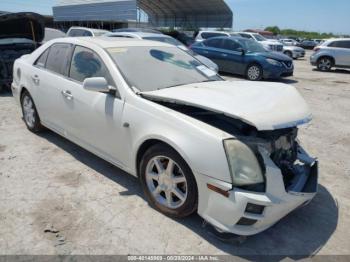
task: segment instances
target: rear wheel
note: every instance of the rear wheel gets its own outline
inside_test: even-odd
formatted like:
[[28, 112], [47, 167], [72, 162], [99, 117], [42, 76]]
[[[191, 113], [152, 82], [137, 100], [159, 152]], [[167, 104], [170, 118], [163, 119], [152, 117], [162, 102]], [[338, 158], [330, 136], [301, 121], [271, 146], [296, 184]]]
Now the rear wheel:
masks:
[[29, 93], [26, 90], [22, 95], [21, 100], [21, 104], [23, 116], [24, 121], [28, 129], [32, 132], [36, 133], [41, 131], [44, 129], [40, 122], [40, 119], [38, 114], [34, 103], [32, 98]]
[[197, 207], [197, 187], [195, 179], [190, 168], [181, 156], [171, 148], [162, 144], [157, 144], [147, 150], [142, 159], [139, 167], [141, 183], [145, 194], [151, 206], [165, 214], [172, 217], [184, 217], [193, 213]]
[[322, 57], [318, 60], [317, 64], [317, 68], [321, 71], [330, 71], [333, 66], [333, 60], [329, 57]]
[[246, 74], [247, 79], [251, 81], [258, 81], [262, 79], [263, 75], [263, 70], [261, 66], [257, 64], [253, 64], [249, 66], [248, 66]]

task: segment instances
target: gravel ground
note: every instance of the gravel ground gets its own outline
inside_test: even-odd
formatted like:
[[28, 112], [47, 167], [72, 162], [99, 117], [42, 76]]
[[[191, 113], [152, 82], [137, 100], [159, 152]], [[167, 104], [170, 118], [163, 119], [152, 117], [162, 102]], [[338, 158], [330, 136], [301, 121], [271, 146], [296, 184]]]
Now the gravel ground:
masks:
[[[319, 193], [311, 204], [295, 211], [268, 230], [255, 236], [249, 237], [241, 244], [230, 244], [221, 242], [211, 235], [202, 225], [202, 220], [196, 214], [184, 220], [173, 220], [157, 212], [148, 206], [143, 196], [137, 179], [93, 155], [52, 132], [47, 132], [39, 136], [30, 133], [22, 122], [20, 112], [11, 95], [0, 95], [0, 254], [160, 254], [229, 254], [240, 257], [263, 254], [278, 255], [282, 258], [291, 257], [305, 258], [317, 254], [350, 254], [350, 202], [349, 197], [350, 157], [350, 71], [340, 70], [324, 73], [313, 70], [306, 58], [295, 62], [296, 66], [295, 76], [281, 81], [296, 86], [310, 105], [314, 116], [313, 122], [301, 128], [300, 139], [310, 154], [318, 157], [320, 161], [320, 178]], [[225, 76], [231, 80], [241, 79], [234, 76]]]

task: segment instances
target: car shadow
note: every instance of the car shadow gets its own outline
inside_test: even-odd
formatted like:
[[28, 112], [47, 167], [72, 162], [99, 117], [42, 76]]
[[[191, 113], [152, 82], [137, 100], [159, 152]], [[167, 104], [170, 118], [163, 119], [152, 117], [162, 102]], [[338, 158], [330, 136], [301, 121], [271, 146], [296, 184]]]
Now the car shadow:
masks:
[[[266, 258], [275, 261], [279, 261], [285, 258], [296, 259], [308, 258], [316, 255], [321, 248], [325, 245], [336, 229], [338, 222], [338, 204], [327, 189], [323, 186], [319, 184], [319, 192], [311, 203], [294, 211], [280, 221], [276, 225], [261, 233], [253, 236], [247, 237], [243, 243], [229, 243], [221, 241], [211, 233], [208, 226], [203, 227], [203, 221], [199, 215], [195, 214], [183, 219], [172, 219], [185, 226], [220, 250], [228, 254], [251, 260], [260, 260]], [[140, 197], [146, 201], [137, 178], [124, 172], [118, 168], [51, 131], [40, 134], [40, 136], [70, 154], [78, 161], [83, 163], [92, 169], [125, 188], [127, 189], [119, 194], [122, 196], [128, 196], [132, 195]]]
[[[294, 79], [286, 78], [282, 78], [278, 79], [264, 79], [259, 82], [278, 82], [288, 84], [293, 84], [298, 83], [298, 81]], [[244, 76], [228, 73], [220, 73], [220, 75], [224, 77], [237, 78], [237, 80], [244, 80], [249, 81]], [[228, 81], [232, 80], [233, 79], [228, 79]]]
[[[328, 73], [341, 74], [350, 74], [350, 70], [344, 69], [332, 69], [332, 70], [324, 72], [324, 73]], [[323, 72], [317, 69], [317, 68], [313, 68], [313, 71], [318, 72]]]
[[12, 97], [13, 95], [11, 91], [10, 91], [4, 90], [6, 91], [1, 91], [0, 93], [0, 97]]

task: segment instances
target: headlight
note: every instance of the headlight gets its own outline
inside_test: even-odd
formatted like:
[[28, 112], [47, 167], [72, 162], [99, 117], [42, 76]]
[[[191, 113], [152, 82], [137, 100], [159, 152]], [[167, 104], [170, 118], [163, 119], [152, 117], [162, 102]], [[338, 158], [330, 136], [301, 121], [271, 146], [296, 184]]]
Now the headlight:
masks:
[[266, 61], [270, 64], [276, 66], [282, 66], [282, 64], [278, 61], [273, 59], [267, 58]]
[[229, 140], [224, 140], [224, 145], [227, 157], [233, 183], [236, 186], [241, 186], [255, 184], [264, 183], [264, 177], [257, 158], [251, 148], [242, 142], [238, 140], [231, 139]]

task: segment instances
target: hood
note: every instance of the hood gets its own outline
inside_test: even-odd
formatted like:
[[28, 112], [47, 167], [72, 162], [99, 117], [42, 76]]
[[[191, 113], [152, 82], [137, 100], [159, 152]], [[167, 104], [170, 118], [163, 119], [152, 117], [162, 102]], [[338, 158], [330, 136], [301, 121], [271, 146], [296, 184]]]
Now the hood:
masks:
[[225, 81], [200, 83], [141, 93], [142, 96], [151, 100], [169, 102], [187, 105], [196, 107], [222, 114], [240, 120], [257, 128], [257, 130], [264, 131], [294, 127], [309, 122], [312, 117], [308, 107], [305, 101], [294, 87], [289, 85], [277, 83], [259, 82], [255, 83], [246, 81], [235, 81], [233, 82]]
[[32, 40], [36, 42], [41, 42], [44, 37], [44, 17], [38, 14], [29, 12], [25, 12], [23, 13], [12, 13], [0, 15], [0, 39], [9, 38], [24, 38]]
[[288, 61], [292, 62], [293, 60], [289, 57], [280, 52], [265, 52], [261, 53], [258, 53], [258, 54], [267, 58], [276, 59], [274, 60], [283, 61]]

